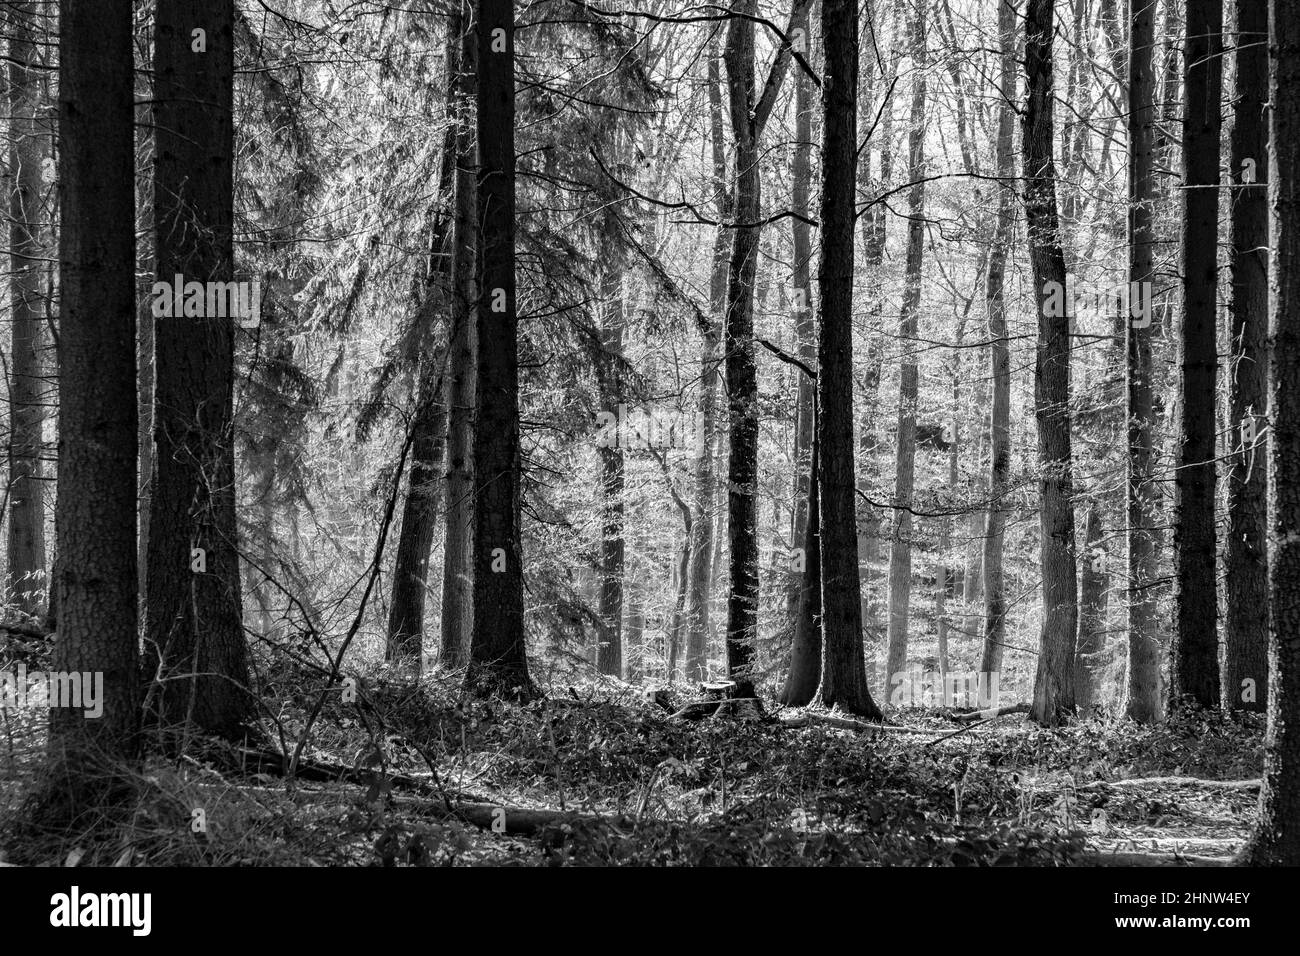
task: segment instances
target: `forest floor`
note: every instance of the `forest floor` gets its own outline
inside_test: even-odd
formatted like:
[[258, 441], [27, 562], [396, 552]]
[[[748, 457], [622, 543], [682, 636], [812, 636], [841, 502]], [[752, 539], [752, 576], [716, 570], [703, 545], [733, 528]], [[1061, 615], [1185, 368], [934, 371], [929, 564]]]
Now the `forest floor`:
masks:
[[[671, 715], [687, 698], [648, 700], [639, 689], [613, 681], [555, 690], [548, 699], [521, 706], [500, 701], [461, 702], [455, 676], [429, 676], [415, 685], [375, 676], [363, 682], [357, 704], [342, 704], [337, 688], [328, 694], [290, 784], [279, 754], [209, 741], [180, 760], [150, 759], [143, 768], [119, 771], [130, 797], [54, 830], [33, 825], [22, 802], [43, 771], [44, 714], [31, 710], [0, 715], [0, 859], [20, 864], [145, 865], [1106, 865], [1210, 865], [1227, 863], [1243, 843], [1255, 815], [1262, 756], [1262, 720], [1189, 717], [1152, 730], [1122, 721], [1090, 720], [1056, 731], [1038, 729], [1019, 713], [983, 722], [962, 733], [952, 711], [916, 708], [892, 712], [888, 723], [911, 731], [868, 732], [824, 722], [825, 712], [739, 710], [691, 720]], [[291, 754], [321, 693], [285, 675], [269, 732]]]

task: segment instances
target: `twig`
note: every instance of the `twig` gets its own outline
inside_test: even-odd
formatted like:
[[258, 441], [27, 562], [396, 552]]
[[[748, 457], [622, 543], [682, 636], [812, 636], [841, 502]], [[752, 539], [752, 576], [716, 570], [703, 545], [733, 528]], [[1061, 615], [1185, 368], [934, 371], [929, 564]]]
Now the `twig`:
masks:
[[984, 720], [977, 720], [958, 730], [940, 737], [926, 744], [927, 748], [928, 747], [971, 731], [977, 727], [985, 726], [1011, 713], [1018, 713], [1023, 711], [1009, 709], [1005, 709]]

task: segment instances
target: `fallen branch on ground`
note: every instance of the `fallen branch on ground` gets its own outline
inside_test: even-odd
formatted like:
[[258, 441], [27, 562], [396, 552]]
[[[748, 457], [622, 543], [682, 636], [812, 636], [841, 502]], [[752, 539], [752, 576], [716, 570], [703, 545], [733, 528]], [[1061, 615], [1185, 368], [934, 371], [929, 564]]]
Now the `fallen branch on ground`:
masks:
[[797, 716], [781, 718], [779, 722], [785, 728], [799, 728], [817, 724], [864, 733], [932, 734], [936, 731], [923, 728], [911, 728], [889, 725], [876, 724], [828, 715], [806, 713]]
[[15, 623], [1, 623], [0, 629], [10, 634], [32, 639], [44, 641], [49, 640], [53, 637], [53, 632], [44, 630], [34, 625]]
[[1147, 786], [1194, 786], [1210, 789], [1239, 790], [1258, 790], [1261, 784], [1260, 779], [1234, 780], [1214, 780], [1189, 777], [1169, 776], [1171, 777], [1127, 778], [1115, 780], [1099, 780], [1077, 787], [1080, 791], [1105, 787], [1121, 788]]
[[1011, 714], [1024, 713], [1030, 713], [1030, 703], [1020, 703], [999, 708], [954, 715], [952, 719], [959, 723], [971, 723], [995, 718]]
[[[335, 762], [300, 759], [294, 779], [316, 782], [343, 782], [364, 786], [371, 786], [378, 775], [391, 787], [410, 790], [448, 800], [479, 800], [480, 796], [442, 788], [431, 774], [406, 774], [382, 772], [377, 768], [358, 768]], [[242, 769], [247, 774], [265, 774], [271, 776], [286, 776], [285, 767], [287, 756], [275, 750], [242, 748], [239, 752], [249, 760]]]
[[525, 809], [499, 805], [458, 803], [453, 806], [453, 811], [456, 816], [483, 829], [493, 830], [503, 826], [506, 834], [530, 835], [555, 825], [579, 823], [593, 825], [604, 825], [619, 829], [631, 829], [634, 825], [633, 819], [626, 816], [606, 816], [591, 814], [580, 814], [569, 811]]
[[1104, 852], [1087, 858], [1088, 863], [1099, 866], [1133, 866], [1150, 867], [1173, 866], [1222, 867], [1234, 865], [1232, 859], [1171, 853], [1167, 854], [1124, 852], [1108, 853]]
[[968, 722], [967, 725], [958, 730], [946, 734], [926, 744], [927, 747], [946, 741], [971, 731], [977, 728], [985, 726], [994, 722], [1009, 713], [1016, 713], [1020, 711], [1009, 710], [1005, 713], [999, 712], [985, 720]]
[[609, 816], [558, 810], [521, 808], [488, 802], [457, 802], [448, 809], [444, 805], [408, 797], [403, 798], [391, 797], [393, 803], [399, 807], [437, 815], [441, 817], [454, 816], [482, 829], [512, 835], [529, 836], [553, 826], [565, 824], [605, 825], [617, 829], [632, 829], [636, 820], [625, 815]]

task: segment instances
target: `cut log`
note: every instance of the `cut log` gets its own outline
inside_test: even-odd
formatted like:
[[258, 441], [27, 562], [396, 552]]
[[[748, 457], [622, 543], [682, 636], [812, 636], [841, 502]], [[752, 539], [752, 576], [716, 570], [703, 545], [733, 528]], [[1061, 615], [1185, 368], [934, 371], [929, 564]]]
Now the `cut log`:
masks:
[[954, 715], [952, 719], [959, 723], [970, 723], [1013, 714], [1030, 713], [1030, 704], [1026, 702], [993, 709], [975, 711]]

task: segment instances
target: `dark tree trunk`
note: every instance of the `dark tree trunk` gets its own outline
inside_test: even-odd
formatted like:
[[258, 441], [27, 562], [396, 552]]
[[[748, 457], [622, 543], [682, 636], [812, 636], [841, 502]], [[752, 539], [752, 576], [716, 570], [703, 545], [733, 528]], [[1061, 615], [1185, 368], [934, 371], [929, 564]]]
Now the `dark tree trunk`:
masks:
[[[759, 141], [780, 89], [791, 58], [789, 44], [783, 41], [759, 97], [754, 77], [756, 0], [734, 0], [732, 11], [738, 14], [729, 24], [723, 58], [728, 78], [728, 102], [735, 149], [733, 236], [727, 281], [725, 331], [725, 378], [729, 421], [728, 502], [730, 569], [726, 647], [728, 676], [736, 683], [736, 696], [753, 696], [751, 668], [755, 651], [759, 591], [757, 494], [758, 468], [758, 397], [753, 325], [755, 276], [761, 228], [758, 222], [760, 213]], [[806, 13], [808, 0], [795, 0], [786, 37]]]
[[[446, 360], [450, 354], [434, 347], [433, 330], [439, 311], [451, 313], [451, 338], [459, 335], [458, 350], [464, 351], [463, 305], [458, 312], [455, 266], [459, 209], [458, 177], [465, 132], [464, 90], [468, 71], [464, 64], [468, 36], [463, 10], [458, 3], [448, 15], [445, 50], [448, 124], [442, 142], [442, 160], [438, 170], [438, 208], [429, 237], [429, 274], [420, 308], [420, 376], [416, 391], [415, 419], [411, 422], [411, 462], [393, 571], [393, 605], [389, 610], [389, 636], [385, 657], [391, 661], [412, 661], [418, 673], [424, 657], [424, 603], [428, 591], [429, 557], [438, 523], [438, 503], [446, 503], [445, 467], [448, 437], [466, 437], [448, 432]], [[453, 375], [465, 376], [464, 365], [457, 364]], [[459, 382], [463, 400], [464, 381]]]
[[[393, 572], [393, 591], [388, 623], [386, 660], [410, 662], [418, 675], [422, 664], [425, 602], [430, 551], [435, 535], [440, 496], [447, 413], [445, 401], [442, 350], [432, 350], [432, 344], [426, 337], [422, 356], [415, 412], [411, 427], [411, 461]], [[429, 294], [442, 296], [430, 289]]]
[[[234, 317], [216, 315], [206, 306], [202, 318], [176, 315], [155, 320], [154, 467], [150, 501], [144, 671], [161, 679], [150, 690], [151, 710], [164, 728], [183, 726], [234, 738], [241, 735], [252, 705], [242, 620], [233, 442]], [[178, 274], [185, 282], [224, 283], [233, 280], [233, 0], [159, 0], [154, 39], [155, 222], [157, 279], [169, 285]], [[205, 30], [206, 52], [195, 54], [193, 29]]]
[[985, 674], [1000, 673], [1005, 642], [1007, 603], [1003, 570], [1004, 534], [1011, 463], [1010, 424], [1011, 368], [1004, 286], [1007, 261], [1016, 218], [1014, 186], [1009, 181], [1014, 174], [1013, 142], [1016, 95], [1016, 12], [1010, 3], [999, 3], [998, 12], [1000, 51], [999, 105], [995, 163], [1001, 185], [993, 243], [989, 256], [985, 295], [992, 385], [992, 402], [990, 412], [990, 440], [989, 505], [984, 542], [984, 636], [980, 670]]
[[510, 0], [479, 0], [476, 26], [478, 62], [477, 123], [479, 158], [477, 193], [481, 241], [478, 263], [476, 422], [474, 441], [474, 534], [473, 619], [467, 687], [478, 692], [502, 692], [525, 698], [535, 691], [528, 674], [524, 627], [520, 491], [521, 475], [518, 394], [518, 326], [515, 277], [514, 10]]
[[[734, 18], [728, 29], [724, 58], [728, 76], [729, 107], [735, 146], [735, 225], [728, 275], [725, 339], [725, 383], [729, 415], [728, 526], [730, 569], [726, 647], [728, 676], [737, 683], [736, 696], [754, 696], [750, 673], [757, 633], [757, 608], [759, 593], [757, 518], [758, 393], [753, 331], [753, 295], [759, 238], [760, 186], [757, 130], [755, 126], [754, 25], [752, 19]], [[735, 0], [734, 11], [749, 16], [756, 15], [756, 0]]]
[[446, 101], [448, 115], [453, 118], [444, 131], [437, 191], [438, 207], [431, 229], [429, 263], [423, 298], [418, 304], [419, 368], [415, 410], [410, 429], [410, 466], [393, 571], [393, 590], [388, 622], [386, 660], [413, 663], [417, 674], [422, 666], [425, 610], [430, 552], [435, 536], [439, 506], [444, 496], [443, 475], [448, 416], [444, 370], [446, 354], [434, 344], [434, 328], [439, 314], [450, 309], [452, 296], [458, 125], [457, 121], [463, 22], [458, 6], [449, 14], [445, 47], [445, 70], [449, 80]]
[[1153, 49], [1155, 39], [1153, 3], [1135, 3], [1131, 6], [1128, 69], [1129, 206], [1128, 222], [1130, 313], [1126, 321], [1126, 348], [1128, 473], [1127, 477], [1128, 647], [1128, 671], [1127, 716], [1140, 724], [1159, 721], [1162, 707], [1161, 650], [1157, 637], [1156, 611], [1158, 488], [1154, 481], [1154, 428], [1152, 341], [1157, 329], [1149, 316], [1140, 320], [1132, 315], [1132, 296], [1152, 289], [1155, 276], [1155, 247], [1154, 212], [1157, 186], [1155, 178], [1155, 128], [1157, 119]]
[[474, 310], [478, 300], [475, 283], [476, 251], [479, 242], [475, 174], [477, 159], [474, 124], [477, 40], [471, 21], [471, 0], [460, 0], [460, 14], [453, 17], [453, 30], [461, 37], [461, 70], [453, 77], [456, 133], [454, 242], [452, 250], [451, 313], [448, 372], [445, 507], [445, 536], [440, 631], [441, 642], [439, 663], [442, 668], [455, 668], [464, 664], [472, 628], [473, 518], [473, 452], [477, 349], [477, 331]]
[[1270, 336], [1273, 345], [1270, 373], [1271, 452], [1269, 461], [1271, 563], [1268, 577], [1272, 603], [1269, 649], [1271, 680], [1268, 698], [1268, 727], [1259, 820], [1253, 840], [1242, 856], [1251, 865], [1300, 865], [1300, 391], [1295, 387], [1300, 375], [1300, 203], [1300, 8], [1287, 0], [1271, 0], [1269, 5], [1271, 41], [1269, 195], [1271, 209]]
[[[137, 444], [135, 327], [136, 323], [132, 3], [128, 0], [65, 0], [60, 10], [59, 145], [62, 225], [60, 239], [61, 299], [59, 377], [64, 384], [59, 409], [59, 449], [54, 583], [59, 617], [52, 664], [55, 670], [103, 673], [103, 716], [93, 721], [71, 707], [51, 709], [49, 747], [54, 765], [87, 772], [84, 757], [90, 753], [129, 758], [138, 751], [139, 695], [136, 528]], [[110, 783], [106, 777], [81, 777], [87, 788]]]
[[1266, 437], [1263, 433], [1266, 411], [1268, 283], [1268, 211], [1266, 190], [1268, 50], [1267, 0], [1236, 0], [1234, 56], [1235, 70], [1230, 180], [1231, 315], [1230, 432], [1227, 476], [1228, 525], [1225, 552], [1225, 649], [1223, 667], [1223, 699], [1228, 710], [1265, 711], [1268, 679], [1268, 586]]
[[864, 659], [857, 546], [853, 436], [852, 305], [857, 138], [858, 20], [857, 0], [822, 0], [822, 35], [824, 45], [822, 183], [818, 279], [820, 305], [816, 429], [817, 440], [822, 590], [822, 675], [818, 696], [823, 704], [877, 720], [882, 716], [867, 687]]
[[[152, 295], [145, 294], [157, 272], [154, 245], [156, 222], [152, 199], [153, 183], [149, 178], [137, 175], [136, 187], [137, 205], [137, 276], [146, 276], [137, 295], [137, 430], [138, 452], [137, 481], [139, 491], [137, 503], [138, 527], [137, 540], [138, 594], [147, 595], [147, 582], [151, 488], [154, 475], [154, 411], [155, 322], [152, 312]], [[137, 137], [137, 154], [143, 148], [151, 156], [154, 152], [152, 125], [153, 101], [141, 102], [138, 98], [136, 107]]]
[[1217, 384], [1218, 186], [1220, 179], [1222, 0], [1187, 0], [1184, 42], [1183, 207], [1182, 271], [1183, 304], [1179, 343], [1179, 393], [1178, 451], [1174, 487], [1174, 589], [1176, 624], [1171, 650], [1171, 705], [1187, 700], [1207, 709], [1220, 706], [1215, 508], [1216, 452], [1215, 396]]
[[9, 156], [11, 184], [9, 199], [10, 299], [12, 320], [9, 397], [10, 401], [8, 582], [10, 598], [17, 608], [31, 615], [40, 613], [41, 594], [47, 592], [42, 469], [41, 458], [45, 395], [42, 358], [42, 281], [44, 248], [41, 224], [45, 219], [43, 163], [48, 155], [49, 125], [39, 118], [45, 98], [40, 47], [47, 33], [37, 21], [37, 4], [31, 0], [8, 4], [10, 141]]
[[1056, 176], [1053, 158], [1053, 70], [1054, 0], [1028, 0], [1026, 22], [1026, 67], [1028, 98], [1023, 124], [1025, 201], [1038, 319], [1035, 407], [1038, 428], [1041, 570], [1044, 608], [1032, 716], [1041, 725], [1055, 726], [1074, 714], [1074, 651], [1077, 623], [1077, 585], [1074, 552], [1074, 525], [1072, 501], [1071, 423], [1069, 409], [1070, 346], [1068, 309], [1052, 309], [1047, 296], [1054, 289], [1064, 292], [1067, 282], [1056, 201]]

